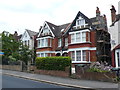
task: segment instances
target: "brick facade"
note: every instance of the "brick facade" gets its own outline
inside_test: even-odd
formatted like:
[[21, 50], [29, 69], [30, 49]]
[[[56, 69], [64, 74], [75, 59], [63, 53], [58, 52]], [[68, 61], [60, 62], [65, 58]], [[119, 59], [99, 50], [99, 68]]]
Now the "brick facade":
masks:
[[[97, 37], [97, 29], [100, 28], [104, 30], [105, 28], [106, 30], [106, 24], [102, 25], [102, 24], [100, 25], [98, 20], [105, 20], [104, 22], [106, 22], [106, 19], [102, 16], [100, 16], [100, 11], [99, 14], [96, 14], [96, 17], [90, 19], [88, 18], [83, 14], [79, 11], [77, 15], [73, 21], [74, 22], [66, 24], [60, 25], [58, 26], [46, 21], [45, 22], [40, 31], [37, 38], [37, 43], [40, 39], [42, 42], [42, 39], [47, 40], [47, 44], [44, 42], [47, 47], [37, 47], [36, 53], [39, 54], [38, 56], [42, 57], [42, 54], [45, 58], [46, 54], [48, 56], [60, 56], [58, 55], [66, 56], [70, 56], [72, 59], [72, 66], [74, 67], [75, 64], [85, 64], [97, 61], [97, 55], [96, 57], [97, 47], [97, 40], [96, 38], [100, 36], [98, 35]], [[77, 25], [82, 23], [78, 23], [79, 19], [80, 20], [83, 20], [84, 24], [82, 25]], [[49, 37], [44, 35], [46, 32], [50, 34], [50, 36]], [[98, 13], [98, 12], [99, 11], [95, 12]], [[68, 41], [64, 41], [67, 40], [68, 39]], [[46, 29], [47, 27], [47, 31]], [[67, 39], [65, 39], [66, 37]], [[43, 54], [44, 52], [44, 56]], [[98, 11], [98, 8], [97, 9]], [[47, 38], [49, 39], [46, 39]]]

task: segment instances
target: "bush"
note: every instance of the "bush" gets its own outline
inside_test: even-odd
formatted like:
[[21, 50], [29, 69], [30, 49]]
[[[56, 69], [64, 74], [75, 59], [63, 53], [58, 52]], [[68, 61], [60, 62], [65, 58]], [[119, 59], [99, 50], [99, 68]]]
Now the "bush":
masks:
[[36, 65], [37, 69], [50, 70], [59, 70], [64, 71], [65, 69], [65, 67], [71, 66], [71, 58], [69, 57], [37, 57], [36, 60]]
[[103, 70], [96, 68], [91, 68], [86, 71], [88, 72], [108, 72], [110, 71]]

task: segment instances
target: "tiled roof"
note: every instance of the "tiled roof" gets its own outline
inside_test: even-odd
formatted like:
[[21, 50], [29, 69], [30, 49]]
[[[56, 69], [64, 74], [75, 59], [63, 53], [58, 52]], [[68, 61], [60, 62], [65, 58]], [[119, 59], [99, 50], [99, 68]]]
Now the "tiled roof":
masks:
[[51, 23], [47, 21], [46, 21], [53, 33], [56, 37], [60, 37], [61, 35], [61, 31], [62, 29], [66, 29], [67, 27], [70, 23], [65, 24], [61, 25], [56, 25]]
[[30, 36], [31, 37], [38, 34], [36, 33], [38, 32], [36, 32], [26, 29], [26, 30]]

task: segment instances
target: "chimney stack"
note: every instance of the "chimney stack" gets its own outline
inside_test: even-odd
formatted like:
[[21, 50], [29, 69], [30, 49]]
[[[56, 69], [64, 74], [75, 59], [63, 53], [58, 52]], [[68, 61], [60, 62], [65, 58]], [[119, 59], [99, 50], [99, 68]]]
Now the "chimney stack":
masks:
[[111, 17], [112, 23], [115, 21], [116, 17], [116, 11], [114, 6], [112, 4], [112, 8], [110, 9], [111, 11]]
[[105, 21], [105, 24], [107, 24], [107, 19], [105, 14], [104, 13], [103, 17]]
[[96, 17], [99, 16], [100, 16], [100, 11], [98, 7], [97, 8], [96, 13]]

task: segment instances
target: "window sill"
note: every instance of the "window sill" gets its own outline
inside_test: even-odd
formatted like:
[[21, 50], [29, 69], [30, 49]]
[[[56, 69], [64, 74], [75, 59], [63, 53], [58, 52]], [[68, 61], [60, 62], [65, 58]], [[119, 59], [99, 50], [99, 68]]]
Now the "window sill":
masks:
[[92, 43], [88, 41], [89, 42], [79, 42], [71, 43], [68, 45], [77, 44], [81, 44], [88, 43]]
[[36, 47], [39, 48], [52, 48], [48, 46], [44, 47]]
[[90, 63], [92, 62], [86, 61], [72, 61], [72, 63]]

